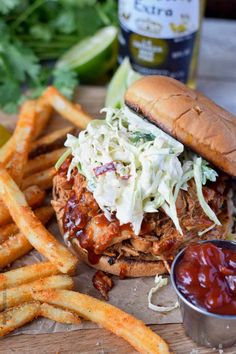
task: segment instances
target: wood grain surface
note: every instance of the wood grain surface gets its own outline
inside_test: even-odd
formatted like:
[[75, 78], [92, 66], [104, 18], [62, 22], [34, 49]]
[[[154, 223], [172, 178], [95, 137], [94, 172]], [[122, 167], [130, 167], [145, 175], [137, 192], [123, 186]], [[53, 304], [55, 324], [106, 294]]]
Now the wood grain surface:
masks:
[[[198, 88], [211, 98], [236, 115], [236, 101], [235, 97], [236, 87], [235, 55], [236, 49], [236, 21], [209, 20], [204, 21], [200, 58]], [[79, 353], [90, 354], [102, 354], [109, 353], [130, 354], [136, 352], [126, 342], [105, 330], [98, 328], [97, 329], [81, 330], [61, 333], [34, 335], [29, 335], [9, 336], [1, 339], [0, 346], [0, 354], [8, 354], [12, 353], [23, 354], [75, 354]], [[217, 353], [222, 354], [222, 350], [209, 348], [200, 348], [185, 335], [182, 325], [176, 324], [171, 324], [167, 325], [154, 325], [150, 327], [163, 337], [170, 345], [172, 351], [178, 354], [212, 354]], [[101, 87], [84, 87], [78, 89], [78, 100], [94, 117], [98, 117], [99, 110], [103, 105], [105, 92], [105, 88]], [[236, 345], [232, 348], [224, 349], [223, 353], [236, 353]], [[2, 121], [6, 121], [2, 116]]]
[[[137, 353], [128, 343], [105, 330], [100, 328], [96, 329], [74, 331], [66, 333], [62, 333], [35, 335], [25, 335], [9, 337], [2, 339], [0, 347], [0, 354], [53, 354], [76, 354], [80, 353], [87, 354], [132, 354]], [[167, 325], [152, 325], [151, 328], [160, 335], [168, 342], [173, 353], [180, 354], [236, 354], [236, 347], [224, 350], [223, 352], [218, 349], [206, 348], [199, 347], [192, 341], [186, 337], [182, 325], [172, 324]]]

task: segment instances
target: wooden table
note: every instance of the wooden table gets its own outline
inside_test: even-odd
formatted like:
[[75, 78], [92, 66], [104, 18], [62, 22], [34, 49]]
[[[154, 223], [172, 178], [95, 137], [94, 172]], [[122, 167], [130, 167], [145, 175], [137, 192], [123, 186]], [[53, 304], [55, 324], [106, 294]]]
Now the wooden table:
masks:
[[[201, 47], [200, 61], [198, 81], [198, 88], [227, 109], [236, 114], [236, 61], [235, 57], [236, 49], [236, 21], [206, 20], [203, 25], [203, 35]], [[123, 354], [136, 353], [125, 341], [106, 331], [100, 328], [98, 329], [93, 329], [51, 334], [11, 336], [2, 339], [0, 345], [0, 354], [8, 354], [12, 353], [23, 354], [72, 354], [83, 353], [90, 354], [94, 353], [101, 354], [116, 353]], [[219, 353], [219, 350], [197, 347], [184, 333], [182, 325], [178, 324], [171, 324], [167, 325], [152, 325], [151, 328], [162, 336], [169, 343], [172, 350], [178, 354], [194, 354]], [[80, 90], [80, 100], [90, 113], [97, 115], [98, 109], [101, 105], [104, 97], [105, 88], [96, 88], [96, 95], [91, 95], [91, 91], [89, 87]], [[223, 351], [225, 353], [236, 353], [236, 346]], [[91, 108], [91, 102], [93, 102], [93, 106]]]

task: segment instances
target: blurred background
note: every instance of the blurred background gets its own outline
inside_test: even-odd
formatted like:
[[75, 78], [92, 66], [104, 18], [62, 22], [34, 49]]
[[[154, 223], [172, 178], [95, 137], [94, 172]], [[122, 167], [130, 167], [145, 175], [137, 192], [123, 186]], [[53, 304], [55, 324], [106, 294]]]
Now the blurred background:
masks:
[[208, 0], [206, 4], [206, 14], [205, 12], [206, 17], [221, 18], [232, 19], [236, 19], [236, 0]]

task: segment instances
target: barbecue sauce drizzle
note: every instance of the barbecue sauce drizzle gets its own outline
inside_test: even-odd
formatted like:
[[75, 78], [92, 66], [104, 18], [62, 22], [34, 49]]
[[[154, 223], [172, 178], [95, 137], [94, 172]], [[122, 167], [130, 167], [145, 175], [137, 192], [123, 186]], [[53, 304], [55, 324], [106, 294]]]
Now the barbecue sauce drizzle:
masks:
[[[79, 208], [78, 201], [75, 191], [72, 188], [70, 197], [67, 202], [64, 213], [63, 218], [63, 227], [65, 231], [69, 233], [69, 239], [77, 238], [79, 241], [81, 247], [87, 250], [88, 254], [88, 259], [91, 264], [97, 264], [102, 256], [94, 252], [91, 242], [88, 237], [84, 230], [91, 217], [87, 214], [82, 213]], [[66, 178], [68, 169], [71, 162], [71, 158], [67, 158], [63, 164], [61, 165], [58, 173], [62, 176]], [[73, 174], [77, 172], [77, 170], [75, 170], [71, 177], [69, 182], [73, 185], [74, 179]]]
[[91, 264], [97, 264], [101, 258], [101, 254], [96, 254], [94, 251], [92, 239], [86, 232], [85, 228], [91, 217], [87, 214], [82, 213], [79, 207], [77, 198], [75, 193], [72, 189], [71, 195], [67, 203], [64, 214], [63, 221], [63, 226], [65, 231], [69, 232], [69, 239], [77, 238], [82, 248], [87, 250], [88, 254], [88, 259]]

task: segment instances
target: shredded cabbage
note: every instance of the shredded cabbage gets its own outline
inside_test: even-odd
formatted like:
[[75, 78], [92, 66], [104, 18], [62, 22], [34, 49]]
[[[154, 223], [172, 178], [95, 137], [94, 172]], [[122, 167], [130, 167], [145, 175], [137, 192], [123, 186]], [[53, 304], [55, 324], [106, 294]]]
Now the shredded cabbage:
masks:
[[152, 302], [152, 295], [158, 291], [160, 289], [168, 284], [168, 279], [163, 277], [159, 275], [156, 275], [154, 280], [155, 284], [156, 285], [152, 288], [150, 290], [148, 294], [148, 306], [151, 310], [156, 311], [161, 313], [164, 312], [169, 312], [179, 307], [179, 304], [177, 300], [175, 304], [168, 306], [164, 306], [154, 305]]
[[212, 229], [217, 225], [213, 224], [212, 225], [205, 229], [205, 230], [198, 232], [198, 236], [202, 236], [206, 233]]
[[[182, 144], [152, 124], [142, 119], [125, 107], [119, 110], [110, 108], [102, 109], [106, 114], [106, 120], [92, 120], [86, 130], [81, 132], [78, 137], [68, 135], [65, 146], [69, 148], [72, 154], [72, 160], [68, 172], [68, 179], [73, 168], [77, 167], [80, 173], [86, 177], [88, 188], [93, 194], [99, 206], [104, 212], [108, 220], [115, 214], [121, 225], [131, 223], [135, 234], [139, 234], [144, 213], [153, 213], [162, 208], [173, 221], [177, 230], [182, 233], [177, 215], [175, 203], [180, 189], [188, 190], [187, 182], [194, 177], [197, 187], [197, 192], [200, 204], [205, 212], [215, 224], [219, 224], [217, 217], [205, 201], [202, 192], [202, 185], [207, 179], [214, 180], [217, 174], [203, 159], [192, 154], [186, 153]], [[99, 166], [104, 166], [103, 173], [96, 175], [95, 171]], [[110, 163], [114, 163], [115, 169], [105, 169]]]
[[[194, 177], [196, 185], [197, 194], [199, 201], [200, 204], [206, 215], [217, 225], [221, 225], [221, 224], [214, 212], [207, 203], [204, 198], [202, 190], [203, 179], [202, 176], [204, 172], [202, 170], [202, 158], [194, 156]], [[215, 181], [215, 175], [213, 174], [214, 178], [213, 181]], [[205, 179], [207, 175], [205, 173]], [[209, 177], [211, 176], [209, 173]]]
[[69, 149], [67, 149], [58, 160], [55, 166], [56, 170], [59, 170], [60, 167], [71, 153], [71, 150]]

